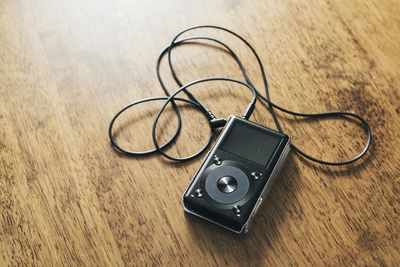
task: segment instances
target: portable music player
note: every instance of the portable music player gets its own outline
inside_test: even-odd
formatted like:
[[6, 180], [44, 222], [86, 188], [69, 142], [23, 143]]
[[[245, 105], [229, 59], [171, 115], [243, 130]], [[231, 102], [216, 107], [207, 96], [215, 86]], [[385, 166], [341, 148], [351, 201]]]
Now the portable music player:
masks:
[[247, 232], [250, 223], [259, 208], [285, 160], [290, 149], [290, 139], [285, 135], [236, 116], [231, 116], [213, 148], [211, 149], [195, 175], [183, 197], [183, 203], [185, 211], [219, 225], [236, 233]]

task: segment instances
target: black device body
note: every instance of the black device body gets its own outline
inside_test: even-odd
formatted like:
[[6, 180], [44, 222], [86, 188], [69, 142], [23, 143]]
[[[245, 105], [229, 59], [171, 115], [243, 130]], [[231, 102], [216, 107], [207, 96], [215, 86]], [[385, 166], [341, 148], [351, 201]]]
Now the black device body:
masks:
[[235, 116], [231, 116], [214, 146], [209, 152], [191, 182], [183, 197], [183, 203], [185, 211], [219, 225], [236, 233], [248, 232], [249, 224], [259, 208], [285, 160], [290, 149], [290, 140], [288, 136]]

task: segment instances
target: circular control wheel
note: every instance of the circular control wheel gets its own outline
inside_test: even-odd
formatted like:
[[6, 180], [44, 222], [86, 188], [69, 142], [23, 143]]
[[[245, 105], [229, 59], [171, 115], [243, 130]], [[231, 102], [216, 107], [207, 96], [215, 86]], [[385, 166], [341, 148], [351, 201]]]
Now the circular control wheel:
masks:
[[244, 198], [249, 190], [250, 186], [249, 178], [247, 176], [241, 169], [233, 166], [225, 166], [227, 165], [216, 168], [210, 172], [206, 179], [205, 184], [205, 190], [210, 197], [211, 198], [216, 201], [223, 204], [229, 204], [237, 202]]

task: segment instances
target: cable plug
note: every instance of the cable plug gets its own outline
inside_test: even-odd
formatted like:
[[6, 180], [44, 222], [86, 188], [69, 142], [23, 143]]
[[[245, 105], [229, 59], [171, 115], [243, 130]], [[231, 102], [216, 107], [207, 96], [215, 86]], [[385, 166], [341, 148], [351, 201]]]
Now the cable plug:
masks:
[[215, 118], [210, 121], [211, 128], [215, 129], [218, 128], [223, 127], [225, 126], [227, 122], [226, 119], [220, 118], [219, 119]]

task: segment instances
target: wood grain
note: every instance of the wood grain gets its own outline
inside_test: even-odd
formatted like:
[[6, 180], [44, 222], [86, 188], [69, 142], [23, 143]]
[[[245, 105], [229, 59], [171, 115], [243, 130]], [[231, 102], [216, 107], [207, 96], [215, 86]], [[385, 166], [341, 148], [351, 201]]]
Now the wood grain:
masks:
[[[400, 262], [400, 17], [400, 3], [392, 0], [372, 1], [285, 1], [99, 1], [1, 0], [0, 8], [0, 266], [290, 266], [348, 266], [352, 265], [395, 266]], [[317, 166], [292, 154], [248, 235], [237, 236], [182, 213], [181, 196], [202, 159], [183, 164], [170, 163], [159, 156], [140, 158], [122, 157], [111, 148], [107, 135], [107, 126], [114, 113], [125, 104], [141, 98], [162, 95], [155, 74], [155, 61], [160, 51], [178, 31], [195, 24], [215, 24], [227, 27], [245, 36], [256, 48], [265, 64], [270, 83], [272, 100], [288, 108], [305, 112], [316, 112], [335, 109], [352, 110], [367, 118], [373, 128], [374, 142], [368, 157], [358, 164], [345, 168], [332, 168]], [[349, 157], [362, 146], [364, 134], [352, 121], [300, 121], [281, 114], [284, 126], [295, 142], [314, 155], [332, 160]], [[179, 76], [186, 82], [206, 75], [240, 77], [240, 72], [232, 60], [219, 50], [196, 45], [186, 45], [174, 51], [173, 57]], [[218, 115], [241, 114], [249, 95], [245, 90], [221, 83], [214, 83], [193, 91]], [[161, 103], [137, 108], [126, 115], [120, 125], [119, 140], [133, 148], [151, 148], [149, 133], [152, 117]], [[172, 153], [188, 154], [208, 137], [204, 119], [186, 106], [183, 133]], [[244, 47], [224, 34], [208, 31], [210, 35], [229, 41], [243, 58], [252, 78], [261, 86], [261, 81], [254, 59]], [[251, 120], [274, 128], [273, 122], [265, 107], [259, 103]], [[176, 88], [163, 61], [163, 74], [171, 91]], [[166, 137], [176, 121], [170, 113], [163, 132]], [[188, 128], [195, 129], [193, 136], [187, 133]]]

